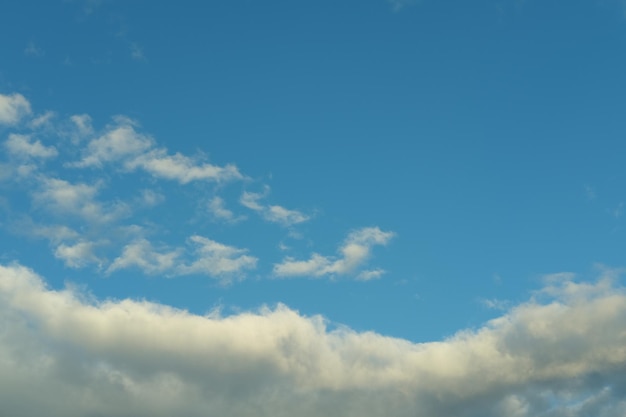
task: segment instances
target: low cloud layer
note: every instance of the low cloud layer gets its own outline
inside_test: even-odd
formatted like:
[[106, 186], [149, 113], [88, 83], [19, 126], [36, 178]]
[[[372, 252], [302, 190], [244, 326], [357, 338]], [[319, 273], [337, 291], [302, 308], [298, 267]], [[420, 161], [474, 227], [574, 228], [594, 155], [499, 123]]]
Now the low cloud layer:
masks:
[[623, 288], [615, 285], [615, 276], [608, 271], [594, 283], [577, 283], [568, 279], [547, 285], [527, 302], [517, 306], [478, 329], [461, 331], [444, 341], [418, 344], [369, 332], [358, 333], [342, 327], [331, 331], [325, 318], [304, 316], [284, 306], [225, 317], [215, 313], [199, 316], [158, 304], [131, 300], [85, 301], [92, 299], [71, 289], [56, 291], [48, 289], [42, 278], [21, 265], [0, 266], [0, 407], [3, 415], [66, 417], [94, 415], [119, 416], [303, 416], [418, 416], [515, 417], [547, 416], [554, 417], [622, 417], [626, 411], [626, 295]]

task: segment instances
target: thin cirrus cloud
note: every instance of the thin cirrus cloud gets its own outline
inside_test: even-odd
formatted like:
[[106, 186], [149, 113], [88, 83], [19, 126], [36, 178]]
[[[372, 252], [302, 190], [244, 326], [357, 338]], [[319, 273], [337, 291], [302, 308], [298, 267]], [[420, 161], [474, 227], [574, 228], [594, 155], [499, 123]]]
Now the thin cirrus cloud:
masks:
[[377, 227], [368, 227], [351, 232], [339, 249], [340, 257], [323, 256], [315, 253], [307, 260], [298, 260], [288, 257], [278, 264], [274, 264], [274, 275], [278, 277], [316, 277], [355, 274], [358, 280], [369, 280], [379, 278], [385, 271], [380, 269], [370, 270], [360, 270], [370, 257], [373, 246], [380, 245], [386, 245], [396, 235], [392, 232], [386, 232]]
[[52, 417], [77, 417], [87, 415], [127, 416], [216, 415], [227, 417], [294, 415], [305, 417], [323, 416], [381, 416], [535, 417], [540, 415], [554, 417], [622, 417], [626, 411], [624, 370], [626, 362], [625, 342], [626, 292], [615, 284], [615, 274], [605, 270], [596, 282], [561, 281], [548, 284], [527, 301], [513, 307], [477, 329], [463, 330], [444, 340], [420, 344], [371, 332], [356, 332], [342, 325], [332, 331], [322, 316], [304, 316], [282, 305], [225, 317], [215, 312], [202, 317], [163, 305], [133, 300], [94, 301], [70, 288], [59, 291], [48, 290], [43, 279], [28, 268], [16, 264], [0, 266], [0, 358], [0, 400], [6, 413], [13, 416], [46, 415]]

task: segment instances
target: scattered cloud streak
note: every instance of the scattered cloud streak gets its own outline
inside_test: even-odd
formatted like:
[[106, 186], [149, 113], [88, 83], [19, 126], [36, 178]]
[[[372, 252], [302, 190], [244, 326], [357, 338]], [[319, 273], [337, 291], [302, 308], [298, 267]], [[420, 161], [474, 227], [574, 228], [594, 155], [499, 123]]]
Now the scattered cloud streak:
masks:
[[388, 0], [388, 2], [392, 7], [393, 11], [399, 11], [409, 6], [416, 4], [419, 0]]
[[[317, 277], [352, 274], [363, 266], [371, 255], [372, 247], [378, 245], [387, 245], [394, 236], [394, 232], [385, 232], [377, 227], [370, 227], [357, 230], [350, 233], [338, 251], [342, 254], [338, 257], [327, 257], [315, 253], [307, 260], [297, 260], [291, 257], [287, 257], [280, 263], [274, 265], [274, 274], [278, 277], [296, 277], [300, 276], [311, 277]], [[361, 271], [356, 277], [362, 280], [371, 280], [379, 277], [385, 272], [380, 269], [365, 271]]]
[[[16, 128], [17, 132], [9, 132], [2, 145], [6, 152], [0, 166], [3, 183], [31, 203], [12, 216], [17, 219], [9, 228], [14, 233], [47, 240], [52, 256], [69, 268], [89, 268], [93, 272], [111, 274], [121, 271], [140, 271], [145, 274], [172, 277], [191, 275], [206, 275], [227, 283], [244, 278], [246, 273], [257, 268], [260, 259], [250, 254], [249, 249], [216, 241], [202, 230], [177, 231], [178, 243], [171, 233], [185, 223], [185, 212], [178, 210], [161, 210], [166, 197], [161, 191], [183, 189], [158, 182], [165, 180], [183, 186], [192, 183], [196, 185], [178, 193], [176, 198], [196, 198], [214, 220], [234, 224], [246, 219], [227, 208], [227, 202], [216, 193], [225, 185], [247, 179], [234, 164], [219, 166], [207, 162], [200, 156], [189, 156], [160, 147], [154, 138], [141, 130], [139, 123], [125, 116], [113, 117], [112, 122], [100, 129], [94, 128], [92, 118], [85, 113], [63, 118], [50, 111], [32, 115], [31, 105], [21, 94], [0, 95], [0, 123]], [[340, 257], [326, 257], [316, 254], [303, 261], [287, 258], [272, 267], [274, 277], [305, 276], [314, 277], [348, 275], [363, 281], [377, 279], [386, 272], [381, 269], [363, 269], [374, 246], [387, 244], [394, 234], [375, 228], [364, 228], [351, 233], [339, 249]], [[259, 214], [261, 219], [288, 228], [289, 236], [302, 238], [292, 227], [308, 221], [313, 217], [303, 212], [264, 202], [271, 190], [266, 185], [261, 193], [244, 191], [240, 196], [239, 204]], [[167, 225], [162, 219], [164, 215], [170, 220]], [[45, 143], [54, 140], [54, 146]]]
[[247, 208], [260, 214], [266, 221], [279, 224], [284, 227], [288, 227], [311, 220], [311, 217], [299, 211], [287, 209], [278, 205], [265, 205], [260, 202], [266, 197], [269, 192], [269, 187], [266, 187], [263, 193], [244, 192], [240, 199], [240, 203]]

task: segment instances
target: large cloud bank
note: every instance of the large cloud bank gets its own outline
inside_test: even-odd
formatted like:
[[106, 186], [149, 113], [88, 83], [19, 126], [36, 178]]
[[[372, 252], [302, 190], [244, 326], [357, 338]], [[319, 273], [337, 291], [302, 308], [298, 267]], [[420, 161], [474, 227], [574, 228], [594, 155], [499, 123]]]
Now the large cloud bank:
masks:
[[330, 329], [323, 317], [305, 317], [284, 306], [222, 318], [218, 313], [201, 316], [144, 301], [98, 301], [71, 288], [59, 291], [49, 289], [41, 277], [28, 268], [16, 264], [0, 267], [0, 415], [14, 417], [155, 416], [312, 416], [409, 416], [522, 417], [526, 416], [577, 417], [588, 416], [609, 417], [626, 416], [626, 295], [609, 272], [594, 283], [577, 283], [568, 278], [548, 285], [529, 300], [479, 329], [463, 331], [442, 342], [418, 344], [373, 333], [358, 333], [345, 328]]

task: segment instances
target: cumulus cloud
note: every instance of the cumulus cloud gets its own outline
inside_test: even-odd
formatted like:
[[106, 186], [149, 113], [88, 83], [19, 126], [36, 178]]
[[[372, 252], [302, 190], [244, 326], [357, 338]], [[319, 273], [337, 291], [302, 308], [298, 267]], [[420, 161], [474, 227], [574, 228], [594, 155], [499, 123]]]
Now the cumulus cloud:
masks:
[[[385, 232], [377, 227], [368, 227], [351, 232], [339, 249], [341, 257], [327, 257], [315, 253], [307, 260], [297, 260], [291, 257], [287, 257], [280, 263], [274, 265], [274, 274], [278, 277], [291, 277], [300, 276], [319, 277], [329, 275], [341, 275], [352, 274], [365, 264], [371, 255], [372, 247], [378, 245], [387, 245], [394, 236], [394, 232]], [[385, 271], [381, 269], [363, 271], [356, 277], [362, 280], [369, 280], [380, 277]]]
[[74, 244], [70, 245], [62, 243], [57, 246], [54, 254], [56, 258], [63, 260], [66, 266], [73, 268], [80, 268], [93, 263], [98, 264], [102, 264], [102, 260], [97, 257], [94, 253], [94, 249], [96, 245], [94, 242], [84, 241], [80, 241]]
[[45, 146], [38, 140], [33, 141], [28, 135], [14, 134], [9, 134], [9, 136], [5, 143], [5, 147], [9, 153], [15, 156], [23, 158], [39, 158], [43, 159], [55, 157], [59, 154], [54, 146]]
[[246, 254], [247, 250], [229, 246], [201, 236], [195, 235], [189, 238], [188, 242], [192, 247], [193, 256], [188, 255], [189, 251], [182, 248], [170, 248], [165, 246], [157, 249], [146, 239], [139, 239], [125, 246], [122, 254], [111, 263], [107, 270], [108, 274], [117, 270], [136, 267], [151, 275], [160, 274], [166, 276], [176, 276], [196, 274], [220, 278], [226, 283], [230, 277], [241, 275], [244, 271], [256, 268], [258, 259]]
[[[154, 144], [152, 139], [148, 136], [136, 132], [134, 122], [126, 117], [115, 117], [115, 125], [110, 127], [100, 136], [90, 141], [84, 150], [84, 155], [83, 159], [75, 164], [75, 166], [82, 167], [88, 167], [92, 166], [101, 167], [106, 163], [121, 161], [134, 157], [151, 148]], [[88, 119], [81, 118], [74, 121], [79, 130], [84, 130], [88, 128]]]
[[180, 265], [177, 269], [178, 274], [204, 274], [214, 276], [227, 276], [239, 273], [245, 270], [256, 268], [257, 258], [246, 254], [247, 250], [225, 245], [201, 236], [195, 235], [190, 237], [190, 242], [196, 246], [195, 251], [196, 259], [188, 265]]
[[121, 300], [93, 301], [72, 289], [51, 290], [35, 272], [18, 265], [0, 266], [0, 411], [12, 416], [78, 417], [88, 415], [126, 416], [294, 416], [381, 416], [535, 417], [540, 415], [555, 417], [622, 417], [626, 411], [626, 349], [626, 293], [606, 276], [594, 283], [564, 282], [547, 287], [529, 300], [475, 330], [464, 330], [445, 340], [419, 344], [370, 332], [355, 332], [343, 326], [331, 330], [321, 316], [306, 317], [284, 306], [224, 317], [215, 312], [204, 317], [146, 301]]
[[121, 255], [112, 262], [107, 269], [108, 274], [118, 270], [136, 267], [148, 274], [163, 274], [173, 269], [182, 253], [181, 249], [170, 250], [168, 249], [156, 250], [148, 240], [141, 238], [125, 246]]
[[266, 187], [263, 193], [244, 192], [240, 199], [240, 203], [247, 208], [257, 212], [267, 221], [279, 224], [286, 227], [305, 222], [310, 220], [310, 216], [296, 210], [292, 210], [276, 205], [265, 205], [260, 202], [265, 198], [269, 192], [269, 187]]
[[0, 94], [0, 125], [15, 125], [25, 116], [31, 114], [31, 107], [29, 102], [22, 94], [14, 93], [16, 94], [6, 95]]
[[151, 137], [137, 131], [137, 123], [126, 117], [119, 116], [114, 119], [114, 124], [109, 126], [101, 136], [91, 140], [83, 151], [84, 155], [81, 160], [70, 165], [77, 167], [101, 167], [106, 163], [119, 163], [125, 170], [132, 171], [140, 169], [156, 177], [177, 181], [183, 185], [193, 181], [211, 181], [220, 182], [244, 178], [235, 165], [230, 164], [223, 167], [199, 161], [195, 158], [188, 157], [179, 153], [169, 154], [167, 149], [155, 147], [155, 142]]
[[99, 184], [72, 183], [68, 181], [56, 178], [52, 178], [42, 177], [40, 189], [33, 194], [35, 200], [40, 206], [61, 216], [77, 216], [92, 223], [107, 223], [121, 218], [129, 213], [129, 208], [125, 203], [115, 202], [105, 204], [98, 202], [96, 198], [99, 191]]

